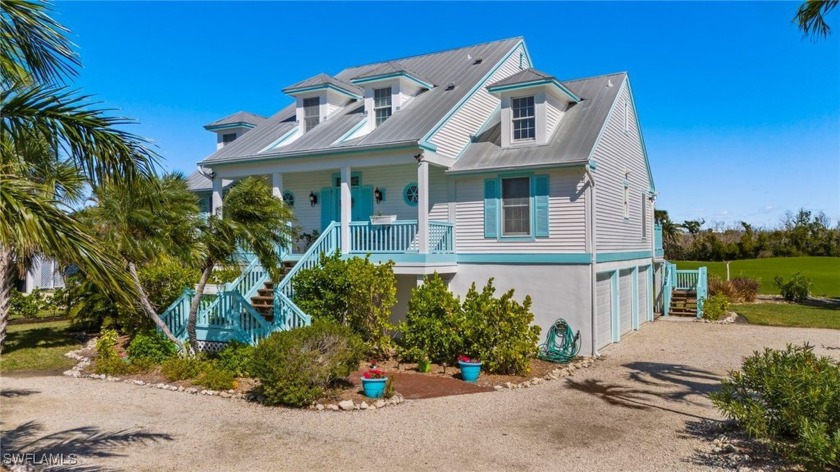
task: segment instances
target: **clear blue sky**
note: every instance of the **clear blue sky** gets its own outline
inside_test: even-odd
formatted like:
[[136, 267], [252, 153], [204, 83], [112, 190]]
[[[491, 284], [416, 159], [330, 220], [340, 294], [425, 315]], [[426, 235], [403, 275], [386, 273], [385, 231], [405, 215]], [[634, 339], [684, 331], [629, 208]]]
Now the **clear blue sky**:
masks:
[[58, 19], [73, 31], [85, 67], [76, 85], [142, 123], [131, 130], [157, 141], [167, 169], [191, 172], [197, 162], [214, 150], [216, 137], [201, 126], [241, 109], [269, 116], [291, 101], [280, 89], [320, 72], [333, 74], [348, 66], [429, 52], [515, 36], [524, 36], [536, 67], [564, 79], [624, 70], [629, 71], [659, 196], [657, 207], [667, 209], [675, 220], [702, 218], [730, 223], [744, 219], [758, 225], [776, 225], [784, 211], [805, 208], [825, 211], [836, 223], [840, 217], [840, 11], [828, 17], [836, 32], [829, 40], [805, 41], [792, 21], [797, 3], [459, 3], [374, 3], [230, 3], [208, 2], [162, 3], [60, 2], [56, 6]]

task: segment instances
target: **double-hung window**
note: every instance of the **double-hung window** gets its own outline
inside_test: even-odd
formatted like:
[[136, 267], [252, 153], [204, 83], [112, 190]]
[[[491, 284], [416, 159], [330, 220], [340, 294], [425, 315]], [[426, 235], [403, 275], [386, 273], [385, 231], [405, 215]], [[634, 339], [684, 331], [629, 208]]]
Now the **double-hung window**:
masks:
[[501, 180], [502, 200], [502, 204], [503, 236], [529, 236], [531, 231], [531, 220], [530, 177], [518, 177], [516, 178], [505, 178]]
[[304, 119], [304, 132], [307, 132], [316, 126], [320, 123], [320, 97], [313, 97], [303, 99]]
[[529, 97], [512, 98], [511, 108], [512, 110], [512, 119], [513, 141], [530, 141], [535, 139], [535, 107], [534, 96], [527, 96]]
[[387, 87], [374, 90], [374, 102], [375, 124], [377, 127], [380, 125], [392, 115], [392, 91], [391, 87]]

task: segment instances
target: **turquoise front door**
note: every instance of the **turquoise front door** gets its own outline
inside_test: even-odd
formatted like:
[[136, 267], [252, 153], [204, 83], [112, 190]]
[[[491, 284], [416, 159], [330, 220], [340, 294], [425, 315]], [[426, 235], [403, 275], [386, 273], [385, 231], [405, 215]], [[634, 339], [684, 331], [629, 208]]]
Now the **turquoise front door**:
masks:
[[[351, 199], [352, 203], [351, 216], [351, 221], [368, 221], [372, 213], [373, 201], [373, 190], [372, 186], [355, 186], [351, 188]], [[332, 221], [341, 221], [341, 208], [340, 187], [330, 188], [326, 187], [321, 190], [321, 226], [323, 231]]]

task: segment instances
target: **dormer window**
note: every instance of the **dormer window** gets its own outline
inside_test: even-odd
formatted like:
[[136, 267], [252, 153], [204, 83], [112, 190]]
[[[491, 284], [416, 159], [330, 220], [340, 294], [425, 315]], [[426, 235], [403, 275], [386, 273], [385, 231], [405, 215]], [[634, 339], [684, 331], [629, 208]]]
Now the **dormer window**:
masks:
[[316, 96], [316, 97], [307, 98], [303, 99], [304, 123], [304, 132], [307, 132], [316, 126], [320, 123], [320, 97]]
[[237, 133], [226, 133], [222, 135], [222, 141], [223, 145], [226, 145], [234, 141], [237, 137]]
[[534, 96], [526, 96], [528, 97], [512, 98], [512, 121], [513, 137], [514, 141], [533, 141], [536, 135], [535, 100]]
[[375, 123], [375, 127], [379, 126], [392, 115], [392, 91], [391, 87], [374, 89], [374, 101]]

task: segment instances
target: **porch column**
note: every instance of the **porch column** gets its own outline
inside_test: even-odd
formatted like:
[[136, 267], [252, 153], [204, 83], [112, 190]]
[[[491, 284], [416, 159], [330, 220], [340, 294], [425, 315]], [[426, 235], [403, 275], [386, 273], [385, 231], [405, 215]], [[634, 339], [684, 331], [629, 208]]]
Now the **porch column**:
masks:
[[272, 173], [272, 195], [276, 198], [283, 200], [283, 173]]
[[351, 249], [350, 244], [350, 221], [352, 217], [351, 173], [350, 166], [341, 167], [340, 174], [340, 218], [341, 252], [345, 254], [349, 253]]
[[429, 200], [428, 196], [429, 182], [428, 162], [421, 161], [418, 166], [418, 174], [417, 178], [418, 186], [418, 249], [420, 254], [427, 254], [429, 251], [429, 223], [428, 219], [429, 207]]
[[222, 199], [223, 185], [223, 181], [221, 177], [215, 176], [212, 181], [212, 192], [211, 209], [211, 213], [217, 215], [221, 215]]

